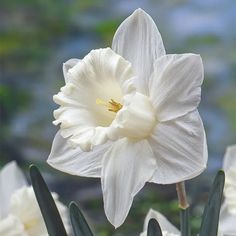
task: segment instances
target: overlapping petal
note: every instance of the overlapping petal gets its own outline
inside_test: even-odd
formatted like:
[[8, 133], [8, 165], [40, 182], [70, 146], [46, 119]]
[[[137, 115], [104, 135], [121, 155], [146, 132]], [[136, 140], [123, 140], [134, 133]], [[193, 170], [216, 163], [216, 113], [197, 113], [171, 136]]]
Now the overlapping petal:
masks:
[[[28, 187], [26, 179], [14, 160], [3, 167], [0, 173], [0, 180], [1, 186], [0, 193], [0, 205], [1, 209], [0, 226], [0, 236], [46, 236], [48, 235], [35, 195], [32, 187]], [[57, 205], [62, 218], [68, 233], [70, 231], [69, 218], [67, 208], [63, 204], [59, 202], [57, 194], [53, 193], [53, 197]]]
[[20, 220], [15, 216], [11, 215], [9, 215], [9, 216], [0, 221], [0, 235], [3, 236], [28, 236], [24, 228], [24, 226]]
[[236, 145], [231, 145], [233, 146], [228, 146], [226, 150], [226, 152], [224, 158], [223, 165], [223, 169], [226, 171], [230, 169], [232, 167], [236, 169]]
[[165, 55], [165, 49], [162, 40], [161, 36], [154, 22], [150, 16], [145, 12], [141, 9], [137, 9], [135, 12], [124, 21], [122, 23], [117, 30], [114, 36], [112, 45], [112, 49], [117, 53], [122, 56], [127, 60], [131, 62], [135, 72], [138, 78], [137, 82], [138, 88], [140, 92], [146, 93], [148, 89], [147, 84], [148, 79], [153, 71], [153, 64], [155, 60], [161, 56]]
[[65, 81], [66, 82], [68, 82], [70, 77], [68, 71], [69, 73], [69, 70], [75, 66], [80, 60], [80, 59], [73, 58], [71, 59], [70, 59], [64, 63], [63, 64], [63, 73]]
[[73, 148], [68, 144], [67, 140], [62, 137], [59, 131], [55, 137], [52, 146], [51, 152], [47, 161], [51, 166], [57, 169], [70, 174], [88, 177], [101, 177], [102, 157], [107, 149], [112, 144], [108, 143], [94, 147], [92, 151], [88, 152], [83, 152], [79, 147]]
[[10, 214], [11, 214], [17, 217], [24, 226], [25, 230], [29, 236], [39, 235], [39, 236], [43, 235], [47, 235], [47, 232], [45, 224], [43, 219], [33, 190], [32, 187], [25, 187], [18, 190], [12, 195], [10, 203]]
[[151, 208], [148, 212], [147, 216], [145, 217], [144, 226], [144, 231], [146, 231], [148, 226], [148, 223], [150, 219], [156, 219], [159, 224], [161, 228], [161, 230], [166, 231], [170, 233], [171, 233], [175, 234], [180, 235], [180, 231], [173, 225], [168, 221], [166, 217], [159, 212], [152, 209]]
[[156, 161], [150, 146], [146, 140], [137, 141], [124, 138], [117, 141], [109, 150], [105, 155], [103, 160], [102, 177], [102, 185], [104, 202], [104, 206], [107, 217], [110, 222], [116, 227], [120, 226], [124, 221], [128, 213], [132, 203], [134, 197], [144, 185], [148, 181], [150, 180], [154, 172], [156, 164]]
[[[161, 230], [167, 232], [171, 235], [181, 235], [180, 231], [172, 224], [170, 223], [166, 217], [159, 212], [152, 209], [150, 209], [146, 217], [145, 218], [144, 227], [143, 231], [146, 232], [148, 227], [149, 220], [153, 218], [154, 219], [159, 223]], [[146, 236], [145, 232], [142, 236]]]
[[0, 219], [4, 217], [8, 214], [9, 210], [9, 200], [12, 194], [18, 189], [22, 187], [27, 185], [27, 181], [22, 172], [17, 165], [15, 161], [12, 161], [3, 167], [3, 168], [0, 172]]
[[182, 117], [168, 121], [159, 123], [156, 127], [149, 141], [156, 157], [157, 163], [156, 171], [151, 180], [153, 182], [163, 184], [170, 184], [183, 181], [194, 177], [198, 175], [206, 168], [207, 158], [207, 147], [204, 129], [199, 113], [196, 110], [190, 113], [189, 113]]
[[[32, 187], [24, 187], [18, 190], [12, 195], [10, 203], [10, 215], [13, 215], [18, 218], [23, 225], [24, 225], [24, 229], [28, 236], [46, 236], [48, 235], [46, 227], [41, 213], [38, 204]], [[70, 228], [68, 222], [69, 219], [67, 209], [63, 204], [58, 201], [58, 197], [57, 194], [53, 193], [52, 194], [55, 202], [57, 206], [64, 224], [66, 228], [68, 233], [69, 233]]]
[[195, 110], [200, 102], [201, 94], [201, 85], [203, 81], [203, 66], [201, 58], [199, 55], [191, 54], [172, 54], [170, 55], [166, 55], [156, 60], [154, 67], [154, 72], [151, 77], [149, 81], [149, 95], [154, 107], [156, 108], [158, 120], [163, 121], [171, 120], [184, 115], [191, 111]]
[[226, 176], [225, 181], [225, 186], [224, 190], [225, 202], [226, 202], [229, 213], [230, 213], [234, 215], [236, 220], [236, 181], [235, 183], [236, 175], [236, 168], [232, 167], [230, 169], [225, 172]]
[[[109, 112], [107, 108], [103, 103], [107, 103], [112, 99], [117, 102], [120, 103], [124, 94], [133, 90], [131, 82], [134, 76], [131, 68], [131, 64], [123, 58], [114, 52], [109, 48], [104, 49], [92, 50], [83, 60], [73, 61], [65, 65], [64, 69], [66, 77], [66, 85], [61, 88], [61, 92], [54, 96], [54, 101], [61, 106], [54, 112], [55, 119], [54, 124], [61, 124], [61, 135], [65, 138], [70, 137], [70, 143], [75, 146], [78, 145], [85, 151], [90, 150], [92, 143], [88, 141], [94, 136], [97, 135], [95, 127], [106, 127], [110, 125], [115, 116], [115, 112]], [[101, 144], [106, 141], [106, 130], [102, 130], [103, 137], [100, 141], [96, 140], [96, 144]], [[101, 101], [101, 105], [97, 104], [97, 101]], [[101, 137], [100, 132], [98, 137]]]
[[229, 213], [229, 209], [226, 203], [227, 202], [224, 202], [221, 208], [220, 216], [219, 221], [219, 232], [223, 235], [236, 235], [236, 223], [235, 225], [236, 220], [236, 216], [235, 214], [231, 214]]
[[235, 183], [236, 175], [236, 145], [232, 145], [232, 146], [227, 147], [226, 152], [224, 157], [223, 168], [225, 172], [225, 186], [224, 190], [225, 202], [225, 208], [227, 208], [228, 212], [229, 215], [233, 215], [235, 220], [236, 220], [236, 182]]

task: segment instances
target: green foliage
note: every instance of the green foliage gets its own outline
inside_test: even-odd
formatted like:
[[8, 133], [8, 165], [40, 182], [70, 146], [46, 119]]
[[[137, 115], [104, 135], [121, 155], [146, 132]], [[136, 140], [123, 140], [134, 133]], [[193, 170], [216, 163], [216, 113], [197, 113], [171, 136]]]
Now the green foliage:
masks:
[[121, 22], [121, 20], [112, 20], [108, 21], [105, 21], [99, 24], [95, 27], [96, 32], [100, 35], [102, 36], [103, 40], [109, 44], [111, 43], [113, 36], [116, 30]]
[[51, 236], [67, 236], [67, 234], [63, 225], [63, 223], [52, 196], [45, 182], [36, 166], [32, 165], [30, 167], [30, 175], [32, 183], [33, 188], [40, 208], [43, 217], [49, 234]]
[[[19, 110], [19, 108], [29, 104], [30, 99], [30, 95], [23, 91], [15, 88], [13, 88], [7, 85], [0, 85], [0, 108], [2, 113], [1, 115], [1, 119], [2, 125], [4, 121], [4, 123], [8, 123], [11, 119], [15, 112]], [[13, 95], [14, 93], [14, 97]]]
[[193, 36], [188, 38], [187, 43], [192, 47], [196, 45], [211, 45], [220, 43], [220, 38], [217, 36], [213, 34], [209, 34], [205, 35], [200, 35], [196, 36], [196, 35]]
[[148, 236], [162, 236], [161, 228], [160, 227], [158, 222], [154, 219], [150, 219], [148, 224], [147, 235]]
[[[30, 168], [30, 175], [34, 191], [46, 225], [48, 232], [50, 236], [56, 236], [58, 235], [63, 236], [67, 235], [60, 216], [55, 203], [51, 194], [48, 189], [46, 184], [43, 179], [38, 169], [33, 164]], [[216, 176], [211, 190], [208, 202], [206, 205], [204, 212], [199, 236], [216, 236], [218, 232], [219, 213], [220, 211], [224, 185], [225, 175], [223, 171], [219, 171]], [[82, 212], [76, 204], [73, 201], [70, 205], [70, 216], [73, 229], [75, 236], [92, 236], [94, 235], [85, 218]], [[186, 210], [181, 210], [180, 214], [181, 230], [181, 236], [191, 236], [189, 218], [189, 208], [185, 209]], [[147, 236], [162, 236], [161, 229], [158, 222], [154, 219], [150, 219], [149, 224], [148, 222]]]
[[209, 199], [204, 210], [201, 227], [199, 236], [217, 236], [218, 230], [219, 214], [221, 206], [221, 202], [223, 194], [224, 183], [225, 179], [225, 175], [223, 171], [219, 171], [216, 176], [212, 187], [210, 193]]
[[76, 203], [72, 202], [70, 205], [70, 215], [72, 226], [74, 231], [74, 235], [77, 236], [93, 236], [93, 234], [86, 220], [78, 206], [77, 207]]

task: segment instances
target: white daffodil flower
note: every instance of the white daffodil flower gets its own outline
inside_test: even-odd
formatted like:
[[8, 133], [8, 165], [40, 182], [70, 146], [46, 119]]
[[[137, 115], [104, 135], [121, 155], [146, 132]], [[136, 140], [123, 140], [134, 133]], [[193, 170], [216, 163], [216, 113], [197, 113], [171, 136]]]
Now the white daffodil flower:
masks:
[[[170, 223], [166, 217], [159, 212], [152, 209], [150, 209], [146, 217], [145, 218], [143, 232], [139, 235], [142, 236], [147, 236], [147, 232], [148, 224], [150, 219], [155, 219], [159, 224], [162, 231], [162, 235], [165, 236], [181, 236], [181, 232], [172, 224]], [[235, 221], [235, 217], [233, 220], [232, 217], [230, 222], [228, 217], [228, 215], [225, 221], [222, 217], [220, 218], [219, 225], [218, 236], [236, 236], [236, 228], [235, 226], [233, 227]], [[224, 206], [222, 206], [222, 210], [224, 210]]]
[[233, 145], [228, 147], [224, 158], [223, 168], [225, 172], [225, 182], [224, 193], [225, 199], [222, 205], [221, 209], [219, 225], [219, 230], [222, 236], [236, 236], [236, 223], [235, 225], [236, 219], [236, 181], [235, 183], [236, 177], [236, 145]]
[[181, 232], [173, 225], [168, 221], [166, 217], [159, 212], [152, 209], [150, 209], [146, 217], [145, 218], [143, 232], [139, 235], [142, 236], [147, 236], [147, 232], [148, 224], [150, 219], [155, 219], [159, 224], [162, 231], [162, 235], [165, 236], [180, 236], [181, 234]]
[[[47, 236], [48, 234], [32, 187], [28, 186], [25, 178], [23, 174], [14, 161], [7, 164], [0, 172], [0, 236]], [[66, 228], [69, 233], [69, 218], [67, 213], [67, 209], [62, 203], [58, 201], [58, 195], [53, 193], [53, 196]]]
[[129, 211], [134, 197], [147, 181], [162, 184], [170, 184], [186, 180], [197, 176], [205, 169], [207, 160], [207, 148], [204, 129], [197, 107], [200, 101], [201, 91], [201, 85], [203, 81], [203, 64], [200, 56], [194, 54], [166, 55], [161, 36], [152, 18], [139, 8], [120, 25], [113, 39], [112, 49], [108, 48], [93, 50], [81, 60], [77, 59], [71, 59], [63, 65], [65, 85], [58, 94], [54, 96], [54, 101], [61, 106], [54, 113], [55, 125], [60, 124], [60, 130], [55, 136], [48, 162], [51, 166], [62, 171], [75, 175], [101, 178], [105, 212], [110, 222], [116, 227], [120, 226], [124, 221]]

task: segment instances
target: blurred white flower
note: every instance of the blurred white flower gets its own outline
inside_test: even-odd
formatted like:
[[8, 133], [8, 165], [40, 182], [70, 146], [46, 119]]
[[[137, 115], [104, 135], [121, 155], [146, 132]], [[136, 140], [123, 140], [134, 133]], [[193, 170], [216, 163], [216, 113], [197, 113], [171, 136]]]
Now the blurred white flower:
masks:
[[[181, 236], [181, 232], [173, 225], [169, 222], [167, 218], [159, 212], [152, 209], [150, 209], [145, 219], [143, 231], [140, 235], [141, 236], [147, 236], [147, 233], [148, 223], [150, 219], [155, 219], [159, 224], [162, 231], [162, 235], [165, 236]], [[232, 229], [233, 225], [236, 225], [232, 223], [235, 222], [235, 217], [233, 222], [232, 220], [230, 224], [224, 226], [226, 226], [227, 227], [222, 228], [222, 223], [224, 223], [224, 219], [220, 218], [218, 234], [218, 236], [235, 236], [236, 234], [236, 230], [230, 230], [228, 229]], [[235, 226], [233, 227], [236, 228]]]
[[201, 94], [201, 85], [203, 81], [203, 67], [201, 57], [194, 54], [166, 55], [161, 36], [155, 24], [150, 16], [139, 8], [121, 24], [113, 38], [112, 49], [108, 48], [93, 50], [81, 60], [77, 59], [71, 59], [63, 65], [65, 85], [58, 94], [54, 96], [54, 101], [61, 106], [54, 113], [55, 119], [54, 124], [60, 124], [60, 130], [55, 136], [48, 162], [51, 166], [65, 172], [76, 175], [101, 178], [105, 212], [110, 222], [116, 227], [120, 226], [124, 221], [129, 211], [134, 197], [147, 182], [170, 184], [186, 180], [195, 177], [205, 169], [207, 160], [207, 147], [203, 125], [197, 109]]
[[[46, 236], [48, 235], [37, 201], [32, 187], [28, 186], [25, 178], [23, 174], [15, 162], [9, 162], [0, 172], [0, 236]], [[53, 196], [66, 228], [69, 232], [69, 220], [66, 207], [62, 203], [58, 201], [58, 197], [57, 194], [53, 193]]]
[[236, 145], [235, 145], [227, 147], [226, 154], [225, 153], [223, 168], [225, 172], [225, 182], [224, 193], [225, 199], [222, 205], [220, 216], [219, 227], [219, 231], [221, 235], [226, 236], [230, 235], [235, 236], [236, 234]]
[[147, 233], [148, 223], [150, 219], [155, 219], [159, 224], [162, 231], [162, 235], [165, 236], [180, 236], [181, 234], [181, 232], [173, 225], [168, 221], [166, 217], [159, 212], [152, 209], [150, 209], [146, 217], [145, 218], [143, 232], [139, 235], [142, 236], [147, 236]]

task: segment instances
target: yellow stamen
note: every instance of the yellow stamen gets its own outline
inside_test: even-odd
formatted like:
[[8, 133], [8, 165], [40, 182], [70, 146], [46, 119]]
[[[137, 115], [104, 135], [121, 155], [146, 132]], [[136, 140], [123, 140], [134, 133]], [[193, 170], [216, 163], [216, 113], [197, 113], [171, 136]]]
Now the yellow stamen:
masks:
[[96, 98], [96, 104], [98, 105], [102, 105], [108, 108], [108, 111], [114, 112], [116, 113], [123, 107], [122, 104], [117, 102], [112, 99], [108, 102], [106, 102], [98, 98], [97, 100]]

